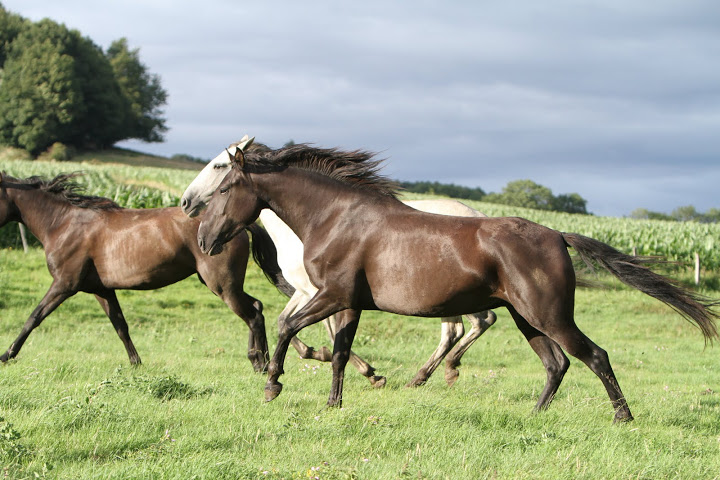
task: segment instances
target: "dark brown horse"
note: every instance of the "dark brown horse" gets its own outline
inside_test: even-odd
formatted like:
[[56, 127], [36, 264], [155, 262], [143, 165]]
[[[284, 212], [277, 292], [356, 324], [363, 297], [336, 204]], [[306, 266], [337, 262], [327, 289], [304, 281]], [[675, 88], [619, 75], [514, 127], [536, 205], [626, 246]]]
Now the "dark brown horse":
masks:
[[[107, 198], [80, 195], [71, 175], [61, 175], [49, 181], [36, 177], [18, 179], [0, 173], [0, 227], [11, 221], [23, 222], [43, 245], [49, 271], [53, 278], [50, 288], [28, 319], [17, 338], [0, 358], [3, 363], [16, 356], [32, 330], [65, 300], [80, 291], [94, 294], [126, 348], [131, 364], [139, 364], [140, 360], [129, 334], [128, 327], [115, 293], [117, 289], [149, 290], [164, 287], [197, 273], [203, 283], [226, 303], [231, 310], [245, 321], [249, 328], [248, 357], [256, 371], [263, 371], [267, 367], [268, 349], [261, 303], [242, 290], [249, 253], [249, 239], [244, 231], [229, 243], [218, 256], [210, 257], [202, 254], [197, 245], [198, 219], [190, 219], [177, 208], [147, 209], [123, 209]], [[254, 234], [253, 249], [256, 259], [268, 276], [280, 287], [285, 286], [274, 256], [274, 245], [265, 231], [256, 224], [247, 229]]]
[[567, 249], [572, 246], [587, 262], [596, 262], [627, 284], [670, 305], [700, 328], [706, 340], [718, 336], [714, 322], [718, 315], [708, 308], [716, 304], [683, 289], [645, 267], [645, 260], [623, 254], [603, 243], [577, 234], [559, 232], [521, 218], [471, 218], [434, 215], [411, 209], [396, 198], [394, 185], [376, 173], [380, 164], [364, 151], [348, 152], [298, 145], [263, 154], [248, 153], [246, 159], [239, 149], [233, 159], [233, 168], [213, 194], [198, 232], [201, 249], [212, 254], [256, 219], [262, 208], [271, 208], [303, 240], [305, 269], [319, 292], [280, 329], [277, 348], [268, 368], [269, 379], [265, 388], [266, 401], [274, 399], [283, 387], [278, 381], [291, 338], [303, 328], [340, 311], [343, 318], [335, 341], [333, 357], [333, 382], [328, 405], [341, 405], [343, 373], [362, 310], [377, 309], [400, 314], [432, 317], [457, 315], [502, 307], [507, 307], [518, 327], [547, 369], [547, 381], [535, 408], [546, 408], [555, 394], [570, 363], [563, 350], [583, 361], [603, 382], [614, 408], [616, 421], [633, 419], [605, 352], [580, 331], [574, 319], [575, 272]]

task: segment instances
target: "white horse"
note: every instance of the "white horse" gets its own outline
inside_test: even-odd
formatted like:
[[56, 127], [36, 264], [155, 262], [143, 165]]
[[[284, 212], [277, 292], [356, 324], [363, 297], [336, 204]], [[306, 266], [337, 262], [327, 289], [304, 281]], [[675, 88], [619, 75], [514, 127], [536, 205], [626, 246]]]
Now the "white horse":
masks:
[[[492, 310], [466, 315], [472, 326], [471, 330], [466, 334], [461, 316], [441, 318], [441, 341], [431, 356], [407, 386], [422, 386], [446, 356], [445, 380], [451, 386], [458, 377], [461, 357], [468, 349], [497, 319]], [[278, 318], [279, 325], [307, 303], [318, 290], [310, 281], [303, 264], [303, 244], [291, 229], [271, 210], [263, 208], [259, 218], [276, 246], [278, 263], [285, 278], [296, 290]], [[210, 197], [230, 169], [230, 157], [238, 149], [245, 150], [252, 145], [254, 139], [245, 136], [241, 141], [233, 144], [225, 151], [216, 156], [198, 175], [184, 192], [181, 202], [182, 210], [191, 217], [196, 216], [206, 205]], [[485, 217], [485, 215], [457, 201], [448, 199], [404, 201], [404, 203], [418, 210], [436, 214], [472, 217]], [[302, 358], [312, 358], [323, 361], [331, 361], [331, 353], [325, 346], [316, 351], [295, 337], [291, 342]], [[385, 386], [385, 378], [374, 374], [374, 368], [351, 351], [350, 362], [377, 387]], [[335, 317], [323, 320], [332, 341], [335, 337]], [[252, 148], [268, 148], [256, 143]]]

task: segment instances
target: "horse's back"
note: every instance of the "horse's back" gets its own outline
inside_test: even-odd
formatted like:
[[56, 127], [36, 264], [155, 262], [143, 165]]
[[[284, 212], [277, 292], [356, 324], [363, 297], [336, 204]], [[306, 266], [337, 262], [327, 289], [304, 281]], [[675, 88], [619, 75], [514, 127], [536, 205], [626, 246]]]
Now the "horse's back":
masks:
[[474, 209], [457, 200], [440, 198], [440, 199], [407, 200], [402, 203], [418, 210], [429, 213], [444, 215], [470, 217], [486, 217], [485, 214]]

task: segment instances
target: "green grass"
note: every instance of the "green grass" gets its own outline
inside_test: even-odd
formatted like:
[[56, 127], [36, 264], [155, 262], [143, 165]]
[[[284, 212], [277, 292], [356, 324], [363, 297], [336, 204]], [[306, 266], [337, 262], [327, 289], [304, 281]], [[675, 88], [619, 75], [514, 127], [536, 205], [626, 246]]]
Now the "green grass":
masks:
[[[575, 360], [548, 412], [531, 413], [546, 377], [540, 363], [503, 309], [497, 322], [465, 355], [459, 381], [448, 389], [439, 370], [422, 389], [403, 388], [437, 345], [440, 322], [365, 311], [353, 348], [389, 379], [386, 388], [378, 391], [349, 366], [342, 409], [325, 409], [331, 374], [330, 366], [288, 355], [283, 393], [272, 403], [263, 403], [264, 375], [254, 374], [246, 357], [247, 327], [194, 277], [159, 291], [117, 292], [143, 365], [132, 369], [121, 344], [93, 296], [81, 293], [65, 302], [31, 336], [16, 360], [0, 367], [0, 462], [6, 478], [209, 478], [335, 479], [582, 478], [720, 478], [720, 378], [717, 348], [704, 348], [700, 333], [662, 304], [603, 279], [606, 289], [578, 289], [576, 315], [580, 328], [607, 351], [636, 421], [626, 425], [612, 425], [613, 412], [601, 383], [586, 367]], [[81, 155], [72, 162], [17, 161], [0, 153], [0, 169], [18, 177], [81, 170], [89, 172], [86, 182], [91, 193], [115, 195], [130, 206], [147, 198], [172, 204], [197, 172], [167, 168], [166, 162], [133, 152], [116, 150]], [[16, 249], [0, 249], [0, 350], [5, 351], [50, 284], [42, 251], [34, 248], [26, 255]], [[520, 215], [559, 229], [590, 234], [636, 235], [633, 221], [546, 213], [474, 202], [467, 203], [491, 215]], [[251, 264], [245, 289], [264, 303], [271, 350], [276, 342], [275, 320], [285, 301]], [[313, 346], [329, 345], [322, 327], [313, 325], [299, 335]], [[672, 238], [704, 239], [684, 224], [672, 224]], [[719, 298], [717, 272], [709, 271], [703, 286], [711, 297]]]
[[[0, 460], [8, 478], [221, 478], [234, 479], [449, 478], [717, 478], [720, 473], [720, 380], [717, 348], [704, 348], [700, 333], [656, 301], [612, 284], [608, 289], [577, 291], [577, 320], [581, 328], [607, 351], [637, 421], [624, 425], [612, 425], [612, 409], [599, 380], [575, 359], [550, 409], [537, 415], [531, 412], [546, 377], [541, 365], [504, 310], [498, 311], [499, 321], [466, 354], [457, 384], [448, 389], [440, 370], [422, 389], [403, 388], [436, 345], [440, 322], [367, 312], [363, 315], [354, 348], [388, 378], [386, 389], [376, 390], [349, 366], [342, 409], [325, 409], [331, 374], [331, 367], [288, 355], [283, 393], [272, 403], [263, 403], [264, 375], [254, 374], [245, 354], [248, 328], [194, 277], [159, 291], [118, 293], [143, 363], [139, 368], [130, 368], [124, 349], [92, 296], [80, 293], [63, 304], [30, 337], [17, 358], [0, 369]], [[41, 249], [27, 253], [0, 249], [0, 348], [7, 348], [50, 283]], [[264, 301], [271, 349], [276, 341], [275, 320], [285, 301], [252, 265], [245, 290]], [[314, 346], [328, 345], [321, 326], [305, 329], [300, 336]]]

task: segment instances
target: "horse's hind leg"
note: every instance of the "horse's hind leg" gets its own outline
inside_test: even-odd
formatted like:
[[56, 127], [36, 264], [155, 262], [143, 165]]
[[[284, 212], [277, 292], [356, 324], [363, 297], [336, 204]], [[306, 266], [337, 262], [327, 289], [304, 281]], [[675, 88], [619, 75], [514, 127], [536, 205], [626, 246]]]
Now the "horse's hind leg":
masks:
[[[606, 351], [599, 347], [578, 329], [571, 315], [565, 315], [559, 313], [555, 315], [549, 314], [548, 321], [539, 322], [534, 327], [538, 329], [542, 328], [542, 332], [559, 345], [568, 353], [582, 361], [598, 376], [605, 387], [616, 413], [613, 421], [629, 421], [633, 419], [632, 415], [612, 369]], [[510, 308], [514, 318], [519, 314]]]
[[[378, 388], [383, 388], [386, 384], [386, 378], [383, 376], [375, 375], [375, 369], [367, 362], [351, 350], [349, 355], [349, 362], [364, 376], [368, 379], [373, 387]], [[330, 338], [334, 342], [336, 337], [337, 321], [337, 315], [333, 315], [323, 321]]]
[[553, 336], [556, 341], [570, 354], [584, 362], [600, 379], [605, 387], [616, 413], [614, 418], [614, 422], [631, 421], [633, 417], [610, 364], [607, 353], [593, 342], [575, 326], [573, 321], [572, 328], [567, 329]]
[[445, 380], [450, 387], [455, 383], [459, 375], [457, 368], [460, 364], [461, 357], [465, 354], [472, 344], [494, 324], [497, 318], [496, 314], [490, 310], [487, 311], [466, 315], [472, 326], [471, 330], [456, 344], [447, 356], [445, 371]]
[[510, 311], [518, 327], [542, 362], [545, 368], [547, 374], [547, 378], [545, 386], [539, 397], [535, 410], [538, 411], [546, 409], [552, 401], [569, 367], [570, 363], [558, 344], [536, 329], [528, 324], [526, 320], [511, 308]]
[[464, 327], [462, 317], [457, 316], [455, 317], [445, 317], [441, 319], [441, 336], [439, 344], [428, 360], [419, 370], [411, 381], [406, 384], [406, 387], [414, 387], [423, 386], [445, 357], [463, 336], [464, 332]]
[[19, 335], [6, 352], [0, 356], [0, 361], [5, 362], [15, 357], [18, 353], [27, 339], [30, 333], [51, 313], [65, 300], [75, 294], [77, 291], [68, 291], [61, 288], [54, 281], [50, 288], [43, 298], [31, 314], [22, 329]]
[[118, 335], [125, 347], [131, 364], [136, 365], [142, 363], [129, 334], [129, 329], [116, 296], [114, 290], [110, 290], [102, 293], [94, 294], [97, 300], [110, 320]]

